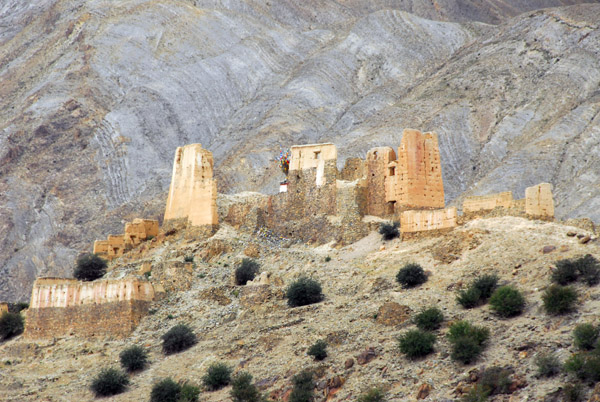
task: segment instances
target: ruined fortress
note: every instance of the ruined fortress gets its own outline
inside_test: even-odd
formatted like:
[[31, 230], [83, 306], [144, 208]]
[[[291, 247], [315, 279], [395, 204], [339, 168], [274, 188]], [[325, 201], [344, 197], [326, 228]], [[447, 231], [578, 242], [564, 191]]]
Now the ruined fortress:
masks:
[[[277, 194], [265, 195], [255, 193], [237, 198], [219, 211], [217, 200], [217, 183], [213, 176], [213, 154], [197, 143], [177, 148], [174, 159], [172, 178], [165, 210], [163, 228], [185, 227], [188, 235], [208, 237], [217, 231], [220, 219], [238, 229], [253, 232], [265, 228], [283, 238], [291, 238], [318, 244], [334, 241], [341, 245], [357, 241], [386, 221], [398, 221], [403, 238], [452, 230], [460, 223], [457, 207], [446, 208], [437, 134], [405, 129], [397, 153], [392, 147], [377, 147], [368, 151], [365, 159], [349, 158], [340, 172], [337, 167], [337, 149], [333, 143], [291, 146], [291, 157], [287, 181]], [[100, 280], [83, 283], [72, 279], [40, 278], [34, 284], [25, 333], [27, 337], [51, 337], [71, 334], [127, 336], [147, 312], [148, 306], [163, 290], [159, 285], [154, 286], [141, 275], [117, 280]], [[554, 219], [554, 206], [550, 184], [543, 183], [526, 189], [524, 200], [514, 200], [511, 192], [465, 198], [462, 208], [462, 221], [491, 214], [510, 214], [541, 219]], [[125, 225], [124, 234], [109, 235], [107, 240], [95, 241], [93, 251], [109, 260], [117, 258], [146, 240], [159, 235], [159, 223], [155, 220], [137, 219]]]

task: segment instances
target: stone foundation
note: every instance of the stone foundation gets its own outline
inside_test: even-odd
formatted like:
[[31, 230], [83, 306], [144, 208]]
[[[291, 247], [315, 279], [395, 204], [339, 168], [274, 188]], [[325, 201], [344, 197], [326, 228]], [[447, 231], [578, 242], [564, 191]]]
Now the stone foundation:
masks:
[[457, 226], [457, 209], [453, 207], [451, 208], [438, 210], [404, 211], [401, 215], [400, 229], [402, 234], [410, 234], [418, 232], [433, 232], [442, 230], [451, 229]]

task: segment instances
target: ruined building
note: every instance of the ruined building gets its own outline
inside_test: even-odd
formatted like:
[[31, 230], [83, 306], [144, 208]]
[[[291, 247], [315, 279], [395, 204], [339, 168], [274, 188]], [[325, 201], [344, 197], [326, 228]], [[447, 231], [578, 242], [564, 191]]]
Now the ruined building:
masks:
[[103, 258], [109, 260], [122, 256], [127, 251], [137, 246], [142, 242], [158, 235], [159, 231], [159, 222], [156, 220], [140, 219], [134, 219], [133, 222], [129, 222], [125, 224], [124, 234], [114, 235], [108, 235], [107, 240], [95, 240], [93, 248], [93, 253], [97, 254]]
[[216, 181], [213, 177], [213, 158], [212, 153], [202, 148], [201, 144], [192, 144], [182, 147], [178, 147], [175, 154], [172, 176], [164, 217], [165, 222], [174, 221], [185, 221], [189, 226], [198, 228], [212, 234], [218, 226], [218, 219], [216, 203], [217, 191]]

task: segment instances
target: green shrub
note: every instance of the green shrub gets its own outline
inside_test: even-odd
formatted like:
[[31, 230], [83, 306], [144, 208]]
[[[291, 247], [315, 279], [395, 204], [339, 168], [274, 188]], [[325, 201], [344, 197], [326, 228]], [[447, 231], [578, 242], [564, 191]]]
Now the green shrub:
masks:
[[563, 397], [563, 401], [568, 402], [580, 402], [584, 400], [585, 392], [581, 384], [577, 383], [569, 384], [564, 386], [562, 391]]
[[151, 402], [178, 402], [181, 394], [181, 385], [177, 383], [170, 378], [166, 378], [157, 383], [154, 384], [152, 388], [150, 398]]
[[594, 349], [596, 343], [598, 339], [599, 333], [599, 328], [589, 323], [577, 325], [573, 332], [574, 342], [576, 347], [582, 350], [589, 350]]
[[586, 282], [588, 286], [594, 286], [600, 282], [600, 262], [590, 254], [588, 254], [575, 261], [576, 266], [579, 274], [582, 280]]
[[556, 269], [552, 272], [551, 279], [554, 282], [560, 285], [567, 285], [576, 281], [578, 277], [578, 273], [576, 265], [570, 260], [564, 259], [566, 260], [560, 260], [556, 262]]
[[435, 335], [429, 332], [418, 329], [414, 330], [410, 330], [398, 338], [400, 351], [409, 359], [414, 359], [428, 355], [434, 350], [433, 346], [435, 343], [436, 339]]
[[305, 370], [292, 377], [293, 388], [289, 398], [288, 402], [311, 402], [313, 399], [314, 388], [315, 386], [313, 378], [313, 373], [309, 371]]
[[330, 256], [326, 256], [324, 260], [325, 262], [329, 262], [331, 261], [331, 257]]
[[318, 361], [325, 359], [327, 356], [327, 352], [326, 350], [327, 346], [327, 342], [324, 340], [319, 340], [309, 348], [307, 354], [314, 357], [315, 360], [320, 360]]
[[478, 385], [475, 385], [462, 397], [461, 402], [486, 402], [489, 396], [489, 392]]
[[397, 282], [401, 284], [405, 288], [411, 288], [422, 284], [427, 281], [427, 276], [421, 266], [417, 264], [412, 263], [406, 265], [400, 269], [396, 276]]
[[581, 380], [593, 383], [600, 381], [600, 354], [592, 352], [582, 352], [571, 355], [564, 365], [565, 371], [574, 375]]
[[247, 282], [253, 280], [259, 272], [260, 266], [255, 260], [248, 258], [244, 258], [239, 266], [238, 265], [235, 271], [235, 284], [241, 286], [246, 285]]
[[289, 285], [286, 291], [287, 302], [290, 307], [302, 306], [317, 303], [323, 300], [323, 297], [321, 285], [316, 280], [305, 277], [301, 277]]
[[425, 310], [418, 314], [414, 318], [414, 322], [417, 327], [422, 330], [427, 331], [433, 331], [439, 328], [444, 319], [443, 313], [438, 307], [432, 307]]
[[29, 308], [29, 303], [23, 302], [18, 302], [17, 304], [16, 302], [15, 309], [16, 311], [14, 312], [21, 312], [21, 311]]
[[13, 337], [22, 333], [24, 329], [24, 322], [23, 318], [20, 313], [13, 313], [5, 311], [0, 317], [0, 339], [5, 340]]
[[209, 366], [206, 374], [202, 378], [202, 382], [206, 389], [213, 391], [213, 390], [217, 390], [229, 384], [231, 379], [232, 368], [224, 363], [214, 363]]
[[384, 240], [391, 240], [395, 238], [399, 237], [399, 229], [398, 231], [399, 224], [398, 222], [395, 222], [391, 223], [382, 223], [379, 229], [379, 232], [382, 236], [383, 241]]
[[200, 389], [196, 386], [185, 381], [181, 386], [178, 401], [176, 402], [197, 402], [200, 394]]
[[114, 368], [107, 368], [109, 369], [104, 369], [92, 380], [91, 389], [96, 397], [103, 396], [112, 396], [124, 392], [130, 382], [126, 374], [119, 370]]
[[381, 389], [377, 388], [373, 388], [368, 391], [367, 392], [362, 394], [358, 397], [357, 402], [384, 402], [385, 400], [385, 394]]
[[188, 349], [197, 343], [196, 335], [193, 332], [191, 328], [184, 324], [178, 324], [173, 327], [160, 338], [163, 340], [163, 353], [168, 355]]
[[101, 278], [106, 272], [107, 262], [96, 254], [85, 254], [80, 256], [77, 260], [76, 265], [74, 272], [74, 277], [79, 280], [84, 281], [92, 281], [96, 279]]
[[497, 286], [499, 279], [497, 275], [494, 274], [490, 275], [484, 275], [475, 279], [471, 286], [479, 290], [481, 294], [480, 298], [484, 301], [490, 298]]
[[184, 258], [184, 262], [189, 263], [193, 263], [194, 259], [194, 256], [192, 255], [186, 255]]
[[252, 375], [246, 372], [240, 372], [233, 378], [232, 383], [232, 389], [230, 394], [234, 402], [261, 402], [261, 396], [256, 386], [252, 384]]
[[577, 291], [571, 287], [565, 287], [557, 285], [552, 285], [546, 289], [542, 296], [545, 311], [549, 314], [556, 315], [565, 314], [574, 310], [577, 299]]
[[560, 373], [561, 365], [557, 357], [551, 353], [546, 354], [541, 354], [535, 357], [535, 363], [537, 367], [537, 372], [538, 376], [543, 377], [551, 377]]
[[451, 358], [464, 364], [468, 364], [477, 359], [483, 350], [489, 337], [489, 332], [486, 328], [474, 326], [466, 321], [459, 321], [450, 326], [447, 337], [452, 346]]
[[506, 318], [516, 316], [522, 313], [525, 305], [525, 299], [519, 290], [511, 286], [504, 286], [495, 290], [489, 300], [491, 309], [493, 310], [499, 315]]
[[120, 358], [121, 365], [126, 371], [131, 372], [142, 370], [146, 367], [148, 360], [148, 355], [146, 350], [139, 346], [135, 345], [128, 348], [121, 352], [119, 356]]
[[482, 303], [481, 292], [480, 290], [471, 286], [465, 290], [461, 290], [458, 294], [456, 299], [458, 303], [462, 305], [464, 308], [468, 309], [473, 308], [478, 306]]
[[481, 375], [479, 382], [481, 388], [488, 391], [490, 395], [500, 394], [504, 394], [509, 393], [509, 389], [512, 382], [510, 377], [511, 373], [509, 370], [494, 366], [485, 370]]

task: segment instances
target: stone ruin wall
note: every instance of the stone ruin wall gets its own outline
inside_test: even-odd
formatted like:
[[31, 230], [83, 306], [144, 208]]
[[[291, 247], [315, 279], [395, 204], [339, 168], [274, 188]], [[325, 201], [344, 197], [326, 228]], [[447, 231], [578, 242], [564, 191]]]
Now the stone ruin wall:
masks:
[[164, 216], [165, 226], [169, 226], [169, 221], [178, 221], [185, 220], [189, 226], [205, 229], [208, 235], [214, 233], [218, 225], [218, 218], [216, 202], [217, 196], [217, 184], [213, 176], [213, 157], [211, 152], [204, 150], [200, 144], [191, 144], [183, 147], [178, 147], [176, 151], [173, 166], [172, 177]]
[[472, 213], [484, 210], [492, 210], [497, 207], [506, 208], [513, 206], [514, 201], [512, 193], [511, 191], [494, 194], [481, 196], [474, 196], [466, 197], [463, 203], [463, 208], [462, 206], [463, 213]]
[[386, 180], [389, 175], [389, 164], [397, 159], [394, 150], [390, 147], [377, 147], [368, 151], [366, 158], [367, 201], [366, 214], [375, 216], [384, 217], [394, 214], [394, 203], [388, 202], [386, 194]]
[[397, 213], [404, 210], [419, 208], [444, 208], [445, 204], [441, 164], [437, 133], [422, 133], [417, 130], [405, 129], [397, 155], [397, 160], [389, 164], [386, 180], [386, 201], [395, 202], [395, 209]]
[[401, 217], [400, 229], [402, 234], [408, 234], [420, 232], [431, 231], [429, 232], [451, 229], [457, 226], [457, 220], [458, 216], [456, 207], [452, 207], [447, 209], [433, 210], [411, 210], [402, 212]]
[[28, 338], [47, 338], [65, 336], [73, 334], [84, 337], [95, 335], [124, 337], [129, 335], [147, 313], [149, 305], [155, 298], [155, 292], [152, 283], [135, 278], [129, 278], [117, 280], [101, 280], [90, 282], [81, 282], [74, 279], [56, 278], [38, 278], [34, 284], [26, 322], [24, 336]]
[[525, 197], [525, 210], [526, 214], [535, 217], [545, 219], [550, 219], [554, 217], [554, 204], [552, 192], [552, 185], [548, 183], [540, 183], [538, 185], [526, 188]]
[[95, 240], [93, 247], [93, 253], [98, 255], [110, 261], [115, 258], [120, 257], [127, 251], [138, 246], [142, 242], [150, 238], [158, 236], [159, 230], [159, 222], [156, 220], [142, 219], [137, 218], [132, 221], [125, 224], [124, 234], [116, 235], [108, 235], [107, 240]]
[[6, 312], [9, 312], [9, 308], [7, 303], [0, 303], [0, 315], [1, 315]]

